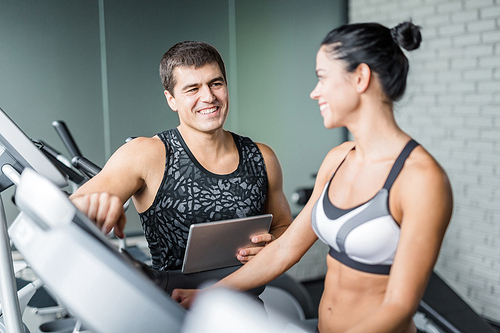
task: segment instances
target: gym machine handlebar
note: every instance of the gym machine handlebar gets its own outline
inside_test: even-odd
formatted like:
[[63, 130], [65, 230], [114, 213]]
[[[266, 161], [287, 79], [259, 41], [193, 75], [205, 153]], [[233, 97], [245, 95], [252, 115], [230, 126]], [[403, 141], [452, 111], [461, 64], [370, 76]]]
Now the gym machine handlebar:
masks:
[[52, 124], [56, 131], [60, 137], [71, 156], [72, 157], [78, 156], [82, 156], [82, 155], [72, 136], [67, 127], [64, 121], [53, 121]]
[[82, 156], [81, 152], [71, 134], [65, 122], [60, 120], [56, 121], [52, 121], [52, 125], [60, 137], [71, 156], [71, 162], [74, 167], [79, 170], [83, 173], [90, 178], [94, 177], [98, 173], [100, 172], [101, 168], [86, 158]]

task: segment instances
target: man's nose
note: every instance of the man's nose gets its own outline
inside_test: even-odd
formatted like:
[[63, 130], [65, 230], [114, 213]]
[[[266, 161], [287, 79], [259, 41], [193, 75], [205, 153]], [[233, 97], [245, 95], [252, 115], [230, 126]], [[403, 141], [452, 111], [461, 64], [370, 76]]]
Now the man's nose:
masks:
[[201, 98], [204, 102], [208, 102], [209, 103], [214, 101], [215, 100], [215, 96], [209, 86], [203, 86], [201, 89]]

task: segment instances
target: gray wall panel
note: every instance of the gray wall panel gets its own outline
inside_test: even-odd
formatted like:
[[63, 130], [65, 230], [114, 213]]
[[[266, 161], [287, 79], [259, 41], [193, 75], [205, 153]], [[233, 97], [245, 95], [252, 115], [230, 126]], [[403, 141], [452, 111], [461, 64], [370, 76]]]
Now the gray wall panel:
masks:
[[[311, 186], [315, 183], [312, 175], [316, 173], [328, 151], [342, 141], [343, 133], [341, 129], [325, 130], [317, 102], [310, 99], [309, 95], [317, 81], [315, 73], [315, 58], [321, 42], [327, 32], [343, 23], [345, 12], [344, 2], [338, 1], [317, 0], [313, 2], [280, 0], [276, 1], [257, 0], [259, 1], [237, 1], [236, 11], [239, 130], [257, 140], [269, 144], [276, 152], [283, 168], [285, 193], [289, 199], [298, 186]], [[302, 208], [290, 202], [293, 212], [297, 213]]]
[[[24, 131], [31, 138], [44, 140], [62, 152], [67, 152], [51, 125], [52, 120], [65, 119], [79, 139], [79, 143], [91, 159], [103, 161], [104, 157], [99, 56], [99, 33], [97, 1], [92, 2], [56, 0], [48, 1], [9, 1], [1, 0], [0, 5], [0, 106]], [[5, 198], [8, 219], [12, 221], [18, 211]]]
[[[75, 0], [27, 1], [0, 0], [0, 105], [30, 137], [44, 139], [64, 153], [65, 149], [51, 126], [52, 120], [63, 119], [68, 124], [84, 155], [102, 166], [108, 157], [107, 151], [112, 152], [121, 145], [128, 136], [148, 136], [178, 124], [177, 115], [169, 110], [164, 98], [158, 72], [159, 60], [168, 47], [182, 40], [203, 40], [217, 47], [225, 60], [230, 80], [231, 111], [226, 128], [252, 137], [273, 147], [282, 163], [285, 179], [285, 192], [289, 198], [296, 187], [313, 185], [312, 173], [316, 172], [327, 151], [342, 140], [341, 130], [324, 130], [316, 102], [309, 99], [309, 93], [315, 84], [314, 59], [321, 39], [330, 29], [344, 22], [345, 1], [262, 1], [219, 0], [209, 1], [179, 1], [168, 0], [135, 1], [103, 0], [105, 30], [99, 30], [99, 0], [79, 1]], [[103, 99], [100, 39], [104, 34], [106, 41], [106, 72], [108, 99]], [[127, 231], [141, 230], [137, 216], [131, 208]], [[106, 100], [109, 106], [109, 126], [104, 120], [107, 116]], [[14, 217], [15, 209], [9, 207], [9, 220]]]
[[169, 109], [164, 97], [158, 71], [160, 59], [171, 46], [180, 41], [187, 40], [203, 40], [217, 47], [226, 60], [228, 56], [228, 9], [227, 1], [130, 1], [108, 0], [105, 4], [110, 112], [111, 124], [112, 150], [116, 149], [127, 136], [150, 136], [159, 131], [179, 125], [177, 115]]

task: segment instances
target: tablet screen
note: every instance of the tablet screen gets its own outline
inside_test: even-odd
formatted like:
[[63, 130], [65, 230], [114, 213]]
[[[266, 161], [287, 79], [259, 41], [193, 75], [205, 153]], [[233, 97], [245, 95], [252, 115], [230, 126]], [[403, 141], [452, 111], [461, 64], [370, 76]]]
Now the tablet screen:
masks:
[[185, 274], [242, 264], [235, 258], [238, 250], [245, 247], [256, 246], [250, 240], [252, 236], [264, 233], [268, 233], [272, 219], [272, 214], [266, 214], [255, 216], [221, 221], [196, 224], [191, 225], [188, 237], [182, 272]]

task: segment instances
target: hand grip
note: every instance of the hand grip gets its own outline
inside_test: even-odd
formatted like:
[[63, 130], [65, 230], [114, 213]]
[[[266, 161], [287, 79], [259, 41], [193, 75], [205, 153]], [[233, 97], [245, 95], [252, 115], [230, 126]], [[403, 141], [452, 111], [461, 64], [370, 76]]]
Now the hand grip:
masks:
[[74, 157], [73, 157], [71, 163], [72, 161], [73, 166], [84, 173], [91, 178], [101, 171], [101, 168], [90, 161], [84, 157], [80, 156], [76, 156]]
[[59, 153], [51, 147], [45, 144], [43, 144], [40, 149], [54, 165], [60, 169], [63, 173], [67, 175], [70, 180], [76, 184], [83, 184], [85, 180], [82, 176], [73, 170], [61, 161], [58, 158]]
[[52, 122], [52, 126], [53, 126], [60, 137], [71, 156], [71, 157], [82, 156], [82, 155], [71, 134], [64, 121], [54, 121]]

